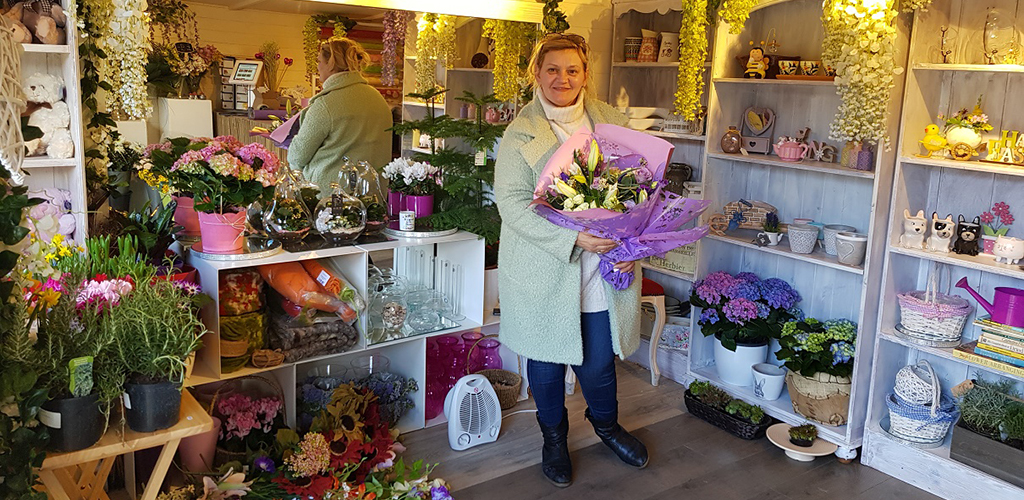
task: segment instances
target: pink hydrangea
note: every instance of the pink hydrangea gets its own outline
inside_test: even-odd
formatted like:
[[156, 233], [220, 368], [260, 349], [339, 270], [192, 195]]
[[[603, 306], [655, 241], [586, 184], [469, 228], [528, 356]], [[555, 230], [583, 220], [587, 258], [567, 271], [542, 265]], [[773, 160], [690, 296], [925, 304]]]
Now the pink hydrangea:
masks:
[[710, 274], [703, 280], [696, 284], [696, 290], [699, 297], [710, 304], [717, 305], [721, 299], [723, 293], [735, 283], [736, 278], [724, 271], [719, 271]]
[[203, 161], [207, 161], [211, 158], [201, 150], [192, 150], [184, 153], [171, 167], [171, 171], [176, 171], [180, 169], [184, 169], [187, 171], [194, 171], [198, 166], [199, 168], [198, 162]]
[[158, 150], [170, 153], [172, 146], [169, 142], [162, 142], [164, 143], [152, 144], [147, 145], [143, 152], [143, 156], [146, 158], [150, 158], [153, 151]]
[[249, 165], [254, 165], [256, 159], [260, 159], [262, 164], [259, 168], [265, 169], [270, 173], [276, 172], [280, 164], [278, 157], [258, 143], [251, 143], [238, 148], [236, 153], [242, 161]]
[[730, 301], [722, 308], [728, 320], [738, 325], [743, 326], [745, 322], [756, 318], [758, 314], [758, 308], [756, 303], [750, 300], [743, 298], [738, 298]]
[[239, 177], [241, 167], [245, 165], [236, 157], [229, 153], [221, 153], [210, 158], [209, 163], [210, 167], [217, 173], [224, 176], [228, 176]]

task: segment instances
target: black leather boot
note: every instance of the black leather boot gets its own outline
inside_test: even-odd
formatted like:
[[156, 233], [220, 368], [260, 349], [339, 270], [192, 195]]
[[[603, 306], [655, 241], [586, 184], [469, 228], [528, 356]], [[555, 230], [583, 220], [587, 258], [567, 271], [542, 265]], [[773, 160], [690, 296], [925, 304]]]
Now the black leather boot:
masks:
[[546, 478], [558, 487], [566, 487], [572, 484], [572, 467], [567, 444], [568, 426], [567, 410], [563, 409], [563, 413], [561, 423], [553, 428], [541, 422], [538, 414], [538, 421], [544, 441], [542, 451], [542, 470]]
[[648, 465], [649, 458], [647, 449], [643, 443], [623, 429], [616, 421], [604, 422], [595, 420], [587, 408], [584, 415], [593, 425], [596, 433], [607, 446], [626, 464], [642, 469]]

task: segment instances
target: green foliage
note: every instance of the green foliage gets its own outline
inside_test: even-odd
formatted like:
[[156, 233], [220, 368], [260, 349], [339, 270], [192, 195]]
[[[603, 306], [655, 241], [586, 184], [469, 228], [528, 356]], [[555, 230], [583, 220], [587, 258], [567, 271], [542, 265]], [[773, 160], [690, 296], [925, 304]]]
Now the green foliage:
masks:
[[727, 392], [708, 382], [702, 382], [694, 381], [689, 387], [690, 392], [700, 401], [712, 407], [723, 411], [733, 399]]
[[1005, 416], [1003, 422], [1002, 430], [1007, 434], [1008, 439], [1019, 440], [1024, 440], [1024, 403], [1014, 401], [1007, 405]]
[[566, 15], [558, 8], [562, 0], [544, 0], [543, 15], [543, 24], [545, 32], [550, 33], [562, 33], [566, 31], [570, 28]]
[[747, 421], [756, 425], [761, 423], [765, 417], [765, 413], [761, 407], [749, 404], [739, 399], [734, 399], [725, 406], [724, 410], [731, 415], [738, 416]]
[[159, 264], [164, 258], [165, 252], [173, 242], [174, 235], [184, 227], [173, 223], [173, 215], [178, 203], [172, 199], [167, 205], [150, 210], [149, 203], [145, 204], [141, 210], [124, 213], [111, 210], [111, 217], [120, 229], [120, 234], [136, 238], [139, 244], [140, 255], [144, 255], [150, 264]]
[[106, 28], [96, 23], [104, 17], [91, 12], [95, 5], [91, 2], [77, 2], [77, 14], [75, 18], [80, 22], [80, 41], [78, 49], [81, 64], [80, 81], [86, 132], [84, 136], [88, 139], [84, 153], [86, 160], [86, 185], [89, 196], [88, 208], [91, 212], [97, 210], [106, 198], [107, 168], [105, 152], [110, 142], [114, 140], [116, 124], [111, 114], [100, 111], [97, 96], [99, 89], [110, 93], [113, 89], [109, 82], [102, 80], [99, 68], [106, 64], [107, 54], [95, 43], [100, 39], [98, 35]]
[[959, 403], [962, 420], [971, 430], [999, 441], [1000, 433], [1000, 425], [1006, 417], [1011, 395], [1015, 395], [1012, 382], [1005, 380], [998, 382], [990, 382], [979, 379], [974, 381], [974, 387], [959, 398]]
[[137, 281], [143, 276], [152, 272], [152, 267], [143, 259], [139, 259], [138, 242], [134, 236], [119, 236], [115, 241], [116, 246], [112, 248], [110, 235], [87, 238], [84, 253], [75, 253], [70, 257], [58, 259], [54, 264], [55, 268], [63, 272], [69, 273], [77, 279], [73, 281], [65, 280], [65, 283], [80, 283], [86, 279], [92, 279], [99, 274], [104, 274], [112, 278], [130, 276]]
[[785, 361], [785, 367], [811, 378], [820, 371], [838, 377], [850, 377], [853, 370], [857, 325], [849, 320], [833, 320], [822, 322], [811, 317], [801, 321], [790, 321], [783, 326], [782, 335], [779, 341], [782, 348], [777, 352], [778, 359]]
[[800, 441], [812, 441], [817, 438], [817, 428], [811, 424], [805, 424], [800, 426], [790, 427], [789, 434], [791, 438]]

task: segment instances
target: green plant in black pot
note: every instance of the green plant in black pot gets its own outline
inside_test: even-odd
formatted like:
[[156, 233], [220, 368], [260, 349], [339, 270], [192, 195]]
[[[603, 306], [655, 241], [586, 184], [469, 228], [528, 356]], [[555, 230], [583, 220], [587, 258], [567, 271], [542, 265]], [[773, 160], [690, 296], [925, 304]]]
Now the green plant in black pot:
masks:
[[155, 272], [155, 268], [138, 278], [134, 290], [121, 297], [119, 304], [111, 308], [104, 324], [114, 341], [112, 352], [126, 378], [124, 403], [126, 420], [131, 429], [140, 432], [150, 432], [172, 426], [178, 421], [182, 385], [189, 357], [200, 347], [200, 338], [206, 330], [197, 314], [198, 308], [205, 296], [199, 294], [198, 287], [191, 283], [154, 280]]
[[1007, 395], [1013, 393], [1013, 385], [1010, 381], [992, 382], [979, 379], [974, 381], [974, 386], [959, 398], [962, 425], [974, 432], [1001, 442], [1000, 426], [1006, 417], [1008, 399]]
[[762, 408], [758, 406], [750, 404], [738, 399], [734, 399], [725, 406], [724, 411], [730, 414], [741, 418], [755, 425], [762, 423], [766, 416]]
[[1006, 436], [1005, 443], [1018, 449], [1024, 450], [1024, 403], [1016, 401], [1011, 401], [1007, 406], [1005, 416], [1002, 423], [1001, 430]]
[[120, 228], [120, 234], [136, 237], [140, 252], [145, 255], [147, 262], [158, 265], [162, 263], [170, 246], [174, 241], [174, 236], [184, 227], [175, 224], [173, 217], [178, 203], [173, 199], [166, 205], [151, 209], [148, 202], [138, 211], [125, 212], [111, 211], [112, 218]]
[[817, 437], [817, 429], [812, 423], [799, 426], [791, 427], [789, 430], [790, 442], [797, 446], [804, 447], [810, 447]]

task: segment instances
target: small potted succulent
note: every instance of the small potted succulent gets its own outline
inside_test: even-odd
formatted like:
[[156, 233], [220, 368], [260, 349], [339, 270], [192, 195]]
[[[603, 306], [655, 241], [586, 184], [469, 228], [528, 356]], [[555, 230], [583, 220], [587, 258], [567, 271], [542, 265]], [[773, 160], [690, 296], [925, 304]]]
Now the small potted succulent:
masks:
[[764, 222], [762, 225], [763, 234], [767, 240], [767, 246], [776, 246], [781, 242], [782, 234], [780, 231], [780, 221], [778, 215], [774, 212], [768, 212]]
[[789, 430], [790, 442], [796, 446], [805, 447], [811, 447], [817, 436], [817, 429], [812, 423], [799, 426], [791, 427]]

